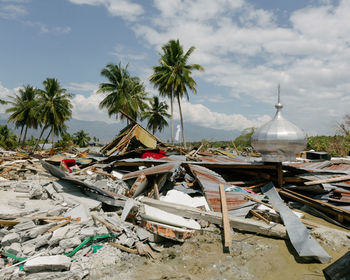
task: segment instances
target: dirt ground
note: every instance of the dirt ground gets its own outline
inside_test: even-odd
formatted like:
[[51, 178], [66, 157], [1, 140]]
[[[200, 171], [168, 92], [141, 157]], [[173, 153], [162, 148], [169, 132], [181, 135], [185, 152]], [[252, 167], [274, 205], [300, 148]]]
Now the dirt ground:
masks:
[[[147, 259], [143, 257], [129, 255], [129, 260], [123, 259], [117, 264], [101, 269], [99, 274], [90, 273], [90, 279], [111, 279], [164, 280], [176, 279], [187, 280], [201, 280], [206, 279], [210, 280], [237, 279], [245, 280], [249, 279], [274, 280], [286, 279], [291, 280], [309, 279], [314, 280], [324, 279], [322, 270], [329, 265], [310, 260], [309, 262], [300, 259], [297, 255], [289, 241], [250, 234], [238, 233], [233, 234], [233, 244], [230, 253], [224, 253], [220, 229], [213, 227], [213, 231], [206, 231], [198, 232], [194, 237], [182, 244], [174, 244], [162, 250], [157, 259]], [[350, 249], [350, 245], [332, 248], [320, 240], [322, 247], [332, 256], [332, 263], [342, 256]]]

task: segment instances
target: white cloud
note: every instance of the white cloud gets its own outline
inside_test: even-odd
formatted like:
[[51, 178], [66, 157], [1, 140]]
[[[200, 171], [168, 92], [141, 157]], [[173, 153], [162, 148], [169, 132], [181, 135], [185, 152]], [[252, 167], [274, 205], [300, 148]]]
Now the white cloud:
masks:
[[89, 121], [103, 121], [109, 123], [114, 123], [119, 122], [113, 116], [109, 118], [106, 110], [99, 108], [99, 104], [104, 97], [102, 94], [98, 94], [94, 91], [88, 96], [80, 94], [75, 94], [72, 100], [73, 108], [73, 118], [75, 119]]
[[[136, 35], [158, 50], [169, 40], [179, 38], [185, 49], [196, 46], [190, 62], [202, 64], [206, 71], [195, 75], [211, 84], [229, 88], [231, 93], [226, 98], [241, 98], [241, 103], [247, 95], [267, 109], [269, 105], [273, 116], [277, 92], [276, 87], [279, 82], [282, 88], [282, 101], [285, 105], [284, 114], [292, 121], [307, 131], [322, 133], [334, 133], [334, 123], [348, 113], [350, 86], [348, 75], [350, 71], [350, 22], [347, 17], [350, 12], [350, 1], [318, 1], [303, 9], [294, 11], [289, 15], [290, 25], [281, 25], [277, 20], [277, 14], [271, 11], [257, 9], [246, 1], [204, 0], [191, 1], [181, 0], [155, 0], [154, 5], [159, 14], [149, 20], [149, 24], [136, 24], [132, 27]], [[195, 107], [203, 118], [198, 118], [189, 112], [187, 116], [199, 123], [210, 123], [215, 126], [203, 113], [210, 108], [198, 106]], [[226, 126], [220, 123], [221, 118], [207, 112], [222, 128]]]
[[[205, 127], [226, 130], [238, 130], [240, 131], [246, 128], [253, 127], [258, 127], [271, 119], [271, 117], [266, 115], [261, 116], [256, 119], [250, 120], [244, 116], [240, 114], [226, 114], [212, 111], [207, 107], [202, 104], [193, 104], [183, 99], [181, 105], [184, 121]], [[180, 120], [180, 117], [177, 102], [174, 105], [174, 119]]]
[[124, 20], [129, 21], [133, 21], [137, 20], [139, 16], [141, 16], [144, 12], [144, 11], [141, 5], [132, 2], [128, 0], [68, 0], [72, 3], [82, 5], [82, 4], [98, 6], [98, 5], [102, 5], [106, 7], [109, 13], [114, 16], [119, 16], [123, 18]]
[[8, 5], [1, 5], [0, 8], [0, 18], [9, 19], [14, 19], [25, 15], [28, 13], [26, 9], [23, 5], [18, 5], [10, 4]]
[[93, 92], [96, 92], [98, 89], [98, 84], [87, 82], [79, 83], [75, 82], [71, 82], [68, 86], [64, 87], [68, 90], [73, 91]]
[[117, 57], [120, 60], [125, 62], [130, 61], [136, 61], [145, 60], [147, 57], [148, 56], [144, 53], [132, 53], [129, 49], [124, 46], [120, 44], [118, 44], [111, 53], [112, 55]]

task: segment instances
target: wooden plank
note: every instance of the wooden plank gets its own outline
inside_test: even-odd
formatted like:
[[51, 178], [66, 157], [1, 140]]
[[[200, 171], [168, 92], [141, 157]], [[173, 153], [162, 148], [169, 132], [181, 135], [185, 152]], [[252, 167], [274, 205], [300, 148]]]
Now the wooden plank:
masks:
[[350, 221], [350, 212], [346, 210], [331, 204], [318, 200], [313, 199], [308, 197], [292, 191], [288, 189], [284, 189], [279, 191], [279, 193], [283, 196], [306, 205], [311, 206], [321, 211], [321, 212], [325, 212], [330, 214], [336, 217], [341, 223], [343, 219]]
[[17, 223], [21, 223], [19, 221], [11, 220], [6, 220], [0, 219], [0, 225], [5, 227], [9, 226], [13, 226], [19, 224]]
[[250, 211], [254, 216], [263, 221], [267, 224], [270, 224], [270, 221], [265, 218], [260, 214], [256, 211], [254, 210], [250, 210]]
[[221, 203], [221, 208], [223, 221], [224, 237], [224, 243], [225, 247], [229, 247], [232, 246], [232, 242], [231, 229], [229, 222], [228, 215], [227, 205], [225, 192], [223, 184], [219, 184], [220, 193]]
[[69, 220], [67, 220], [57, 225], [52, 228], [49, 229], [48, 232], [53, 232], [58, 229], [66, 225], [72, 221], [70, 218]]
[[[191, 207], [169, 202], [166, 202], [145, 197], [141, 199], [141, 202], [146, 204], [171, 213], [183, 216], [189, 218], [206, 220], [207, 221], [222, 226], [222, 214], [219, 212], [207, 211], [203, 211], [197, 208]], [[284, 226], [280, 224], [270, 225], [265, 224], [264, 222], [251, 219], [247, 219], [239, 217], [236, 217], [229, 215], [230, 226], [238, 230], [248, 232], [255, 233], [267, 236], [271, 236], [280, 238], [287, 239], [286, 231]]]
[[115, 247], [123, 251], [134, 254], [138, 254], [138, 250], [129, 248], [120, 244], [109, 242], [108, 245]]
[[328, 179], [316, 180], [303, 183], [306, 185], [313, 185], [327, 183], [337, 182], [350, 180], [350, 175], [345, 175], [347, 176], [341, 176], [329, 178]]
[[112, 231], [116, 232], [120, 232], [120, 229], [119, 229], [105, 220], [101, 217], [97, 216], [94, 214], [92, 214], [91, 217], [107, 227], [109, 229]]

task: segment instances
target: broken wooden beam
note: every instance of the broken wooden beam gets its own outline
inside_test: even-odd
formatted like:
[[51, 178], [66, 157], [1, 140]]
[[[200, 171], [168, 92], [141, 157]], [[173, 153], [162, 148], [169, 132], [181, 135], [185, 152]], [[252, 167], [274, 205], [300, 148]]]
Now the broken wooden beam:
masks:
[[347, 176], [339, 176], [326, 179], [310, 181], [306, 182], [303, 183], [306, 185], [313, 185], [326, 183], [330, 183], [344, 181], [350, 180], [350, 175], [345, 175]]
[[224, 236], [224, 246], [230, 248], [228, 247], [232, 246], [232, 242], [231, 229], [228, 216], [227, 205], [225, 193], [224, 186], [223, 184], [219, 184], [220, 193], [221, 203], [222, 217], [223, 219], [222, 224], [223, 222]]

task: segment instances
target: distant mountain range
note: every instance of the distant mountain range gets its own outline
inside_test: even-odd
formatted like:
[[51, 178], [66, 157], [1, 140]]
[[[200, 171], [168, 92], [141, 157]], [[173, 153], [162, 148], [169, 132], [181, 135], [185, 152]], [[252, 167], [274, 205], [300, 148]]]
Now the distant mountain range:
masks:
[[[115, 123], [111, 124], [101, 121], [88, 121], [73, 119], [67, 122], [68, 128], [68, 132], [72, 134], [80, 130], [83, 130], [88, 133], [91, 138], [95, 136], [103, 143], [106, 143], [112, 140], [126, 124], [124, 123]], [[222, 130], [204, 127], [184, 122], [186, 141], [200, 141], [204, 139], [212, 141], [229, 140], [235, 139], [241, 132], [236, 130], [230, 131]], [[156, 132], [156, 137], [165, 142], [170, 141], [170, 128], [166, 127], [161, 133]], [[0, 114], [0, 125], [3, 125], [7, 124], [18, 136], [20, 132], [20, 129], [15, 129], [13, 123], [7, 123], [7, 114]], [[40, 129], [36, 130], [28, 130], [28, 138], [32, 135], [35, 137], [39, 137], [40, 133]], [[174, 122], [174, 136], [176, 131], [177, 122]], [[141, 123], [142, 127], [146, 127], [146, 123]]]

